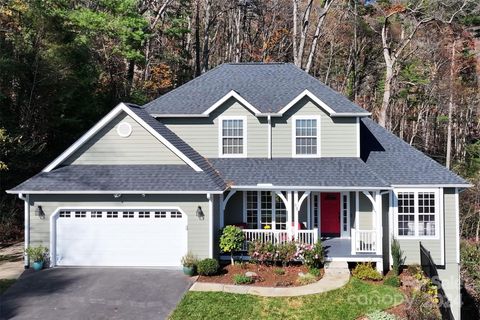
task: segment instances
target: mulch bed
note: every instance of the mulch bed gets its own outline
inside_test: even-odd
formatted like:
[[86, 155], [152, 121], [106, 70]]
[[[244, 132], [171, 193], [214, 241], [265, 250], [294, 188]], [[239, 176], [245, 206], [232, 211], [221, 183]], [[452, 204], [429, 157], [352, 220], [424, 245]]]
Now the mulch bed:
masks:
[[[260, 265], [251, 263], [242, 263], [244, 264], [226, 265], [221, 269], [218, 275], [212, 276], [199, 276], [197, 281], [201, 282], [205, 282], [227, 284], [234, 284], [233, 277], [236, 274], [244, 274], [249, 271], [254, 272], [259, 276], [254, 283], [250, 284], [251, 286], [272, 287], [285, 287], [300, 286], [297, 282], [299, 272], [308, 273], [308, 268], [303, 265], [294, 265], [285, 267]], [[274, 270], [281, 268], [286, 272], [282, 275], [275, 274]], [[319, 280], [323, 275], [323, 269], [321, 269], [320, 276], [316, 279]]]

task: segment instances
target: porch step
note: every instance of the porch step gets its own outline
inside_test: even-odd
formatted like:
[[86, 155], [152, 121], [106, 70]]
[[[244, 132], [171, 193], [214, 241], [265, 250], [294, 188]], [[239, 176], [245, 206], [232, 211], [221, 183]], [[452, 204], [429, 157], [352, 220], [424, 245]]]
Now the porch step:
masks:
[[348, 263], [345, 261], [331, 261], [325, 263], [325, 268], [326, 270], [330, 269], [335, 270], [349, 270], [348, 267]]

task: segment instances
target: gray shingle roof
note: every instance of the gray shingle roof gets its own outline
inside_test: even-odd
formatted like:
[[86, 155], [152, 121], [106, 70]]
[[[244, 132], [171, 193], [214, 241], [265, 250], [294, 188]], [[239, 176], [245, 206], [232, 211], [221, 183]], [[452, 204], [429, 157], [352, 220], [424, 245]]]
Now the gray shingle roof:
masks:
[[167, 140], [180, 151], [205, 172], [210, 179], [218, 186], [223, 189], [227, 188], [225, 184], [213, 167], [209, 164], [207, 160], [183, 140], [163, 124], [151, 116], [143, 108], [131, 104], [127, 104], [128, 107], [151, 127]]
[[377, 177], [366, 165], [364, 162], [357, 158], [345, 158], [280, 158], [268, 159], [264, 158], [218, 159], [212, 159], [210, 160], [213, 165], [220, 173], [227, 182], [239, 186], [253, 186], [270, 183], [276, 186], [301, 186], [324, 187], [376, 187], [381, 188], [389, 186], [381, 179]]
[[467, 181], [447, 169], [443, 166], [408, 144], [376, 123], [372, 119], [364, 118], [361, 121], [361, 157], [367, 165], [372, 170], [380, 177], [384, 179], [388, 184], [395, 185], [467, 185]]
[[29, 179], [11, 190], [12, 192], [27, 191], [71, 192], [78, 191], [112, 191], [114, 192], [125, 191], [224, 191], [211, 180], [205, 172], [195, 172], [192, 168], [187, 165], [71, 165], [54, 169], [50, 172], [42, 172]]
[[145, 105], [146, 110], [151, 114], [201, 114], [233, 89], [262, 113], [273, 113], [279, 111], [302, 92], [307, 89], [325, 103], [337, 113], [364, 113], [368, 112], [352, 102], [341, 94], [330, 88], [294, 65], [289, 63], [252, 63], [248, 64], [223, 64], [207, 72], [199, 77], [152, 101]]

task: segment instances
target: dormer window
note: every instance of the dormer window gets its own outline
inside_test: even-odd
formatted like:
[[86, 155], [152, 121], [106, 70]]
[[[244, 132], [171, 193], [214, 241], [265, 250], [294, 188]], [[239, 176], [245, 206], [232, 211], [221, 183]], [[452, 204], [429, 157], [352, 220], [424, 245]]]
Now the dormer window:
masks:
[[223, 157], [237, 157], [246, 156], [246, 117], [222, 117], [219, 119], [220, 123], [220, 142], [219, 140], [220, 156]]
[[303, 116], [299, 117], [293, 117], [293, 156], [302, 157], [315, 157], [320, 155], [319, 140], [320, 142], [319, 135], [320, 117], [316, 116]]

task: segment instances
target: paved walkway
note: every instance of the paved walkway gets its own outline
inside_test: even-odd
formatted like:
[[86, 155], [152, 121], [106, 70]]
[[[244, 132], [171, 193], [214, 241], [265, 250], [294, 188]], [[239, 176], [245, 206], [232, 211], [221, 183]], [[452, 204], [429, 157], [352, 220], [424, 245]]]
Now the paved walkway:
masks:
[[23, 243], [21, 242], [16, 244], [6, 247], [0, 249], [0, 279], [16, 279], [22, 274], [24, 270], [23, 259]]
[[296, 287], [288, 287], [284, 288], [278, 287], [260, 287], [240, 285], [230, 285], [214, 283], [195, 282], [190, 289], [190, 291], [214, 291], [230, 293], [245, 294], [250, 294], [268, 297], [280, 297], [299, 296], [322, 293], [337, 289], [342, 287], [348, 283], [350, 276], [349, 270], [341, 265], [332, 264], [330, 267], [325, 268], [324, 276], [317, 282], [308, 285]]

